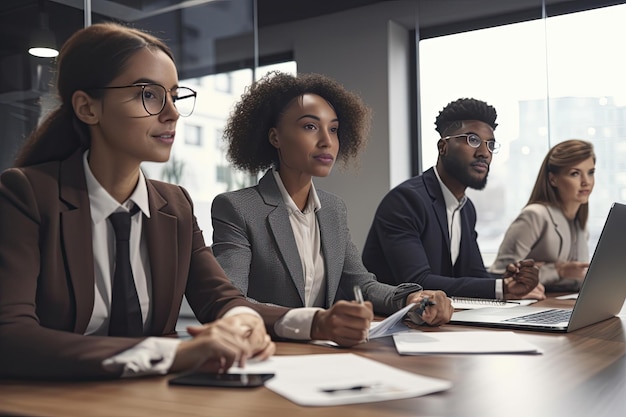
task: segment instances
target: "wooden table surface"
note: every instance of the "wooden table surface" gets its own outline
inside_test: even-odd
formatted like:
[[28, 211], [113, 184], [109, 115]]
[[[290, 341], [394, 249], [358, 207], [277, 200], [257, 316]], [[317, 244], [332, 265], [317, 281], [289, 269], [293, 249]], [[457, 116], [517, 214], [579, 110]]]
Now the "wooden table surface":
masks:
[[[543, 354], [498, 354], [403, 356], [397, 354], [391, 338], [377, 339], [350, 349], [340, 349], [303, 343], [278, 343], [277, 355], [335, 353], [352, 352], [411, 372], [449, 380], [454, 385], [447, 391], [416, 398], [346, 406], [322, 407], [300, 407], [265, 388], [235, 389], [171, 386], [166, 383], [170, 376], [99, 382], [0, 381], [0, 415], [37, 416], [218, 416], [222, 417], [269, 416], [344, 416], [348, 417], [423, 416], [487, 417], [494, 416], [583, 416], [587, 417], [626, 416], [626, 317], [616, 317], [568, 334], [557, 334], [521, 331], [516, 332], [541, 350]], [[463, 331], [479, 329], [464, 326], [447, 325], [434, 329], [420, 327], [427, 331]], [[540, 304], [572, 307], [574, 301], [550, 299]]]

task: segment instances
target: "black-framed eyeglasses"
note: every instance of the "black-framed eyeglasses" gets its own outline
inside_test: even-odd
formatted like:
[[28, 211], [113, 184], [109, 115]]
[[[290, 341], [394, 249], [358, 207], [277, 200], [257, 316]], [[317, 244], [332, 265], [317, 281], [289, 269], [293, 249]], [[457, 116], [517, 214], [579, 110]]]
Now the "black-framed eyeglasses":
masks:
[[447, 140], [453, 138], [462, 137], [466, 137], [467, 144], [473, 148], [479, 148], [482, 142], [486, 142], [487, 148], [490, 152], [494, 154], [498, 152], [500, 148], [501, 144], [492, 139], [484, 141], [476, 134], [471, 133], [469, 134], [461, 134], [443, 137], [442, 140]]
[[179, 115], [185, 117], [191, 115], [194, 109], [197, 95], [197, 92], [188, 87], [175, 87], [171, 89], [167, 89], [162, 85], [154, 83], [137, 83], [135, 84], [120, 86], [112, 86], [95, 88], [96, 90], [103, 89], [119, 89], [136, 87], [141, 89], [141, 95], [143, 107], [149, 115], [159, 115], [163, 110], [167, 100], [167, 93], [169, 92], [172, 98], [172, 101]]

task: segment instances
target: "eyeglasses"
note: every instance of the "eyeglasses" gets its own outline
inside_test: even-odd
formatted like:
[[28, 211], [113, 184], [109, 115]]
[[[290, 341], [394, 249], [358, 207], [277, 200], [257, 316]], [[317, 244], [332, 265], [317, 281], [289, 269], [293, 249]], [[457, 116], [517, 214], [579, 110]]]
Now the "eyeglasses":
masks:
[[194, 109], [196, 100], [197, 92], [187, 87], [177, 87], [170, 89], [166, 89], [163, 85], [152, 83], [139, 83], [131, 85], [100, 87], [94, 89], [108, 89], [141, 88], [141, 97], [144, 108], [149, 115], [159, 115], [163, 110], [166, 103], [167, 93], [169, 92], [172, 98], [172, 101], [179, 115], [185, 117], [190, 116]]
[[476, 134], [471, 133], [469, 134], [461, 134], [450, 136], [446, 136], [441, 139], [446, 140], [453, 138], [462, 137], [466, 137], [467, 143], [470, 147], [475, 148], [479, 148], [482, 142], [486, 142], [488, 150], [492, 153], [498, 153], [501, 144], [497, 142], [493, 139], [484, 141]]

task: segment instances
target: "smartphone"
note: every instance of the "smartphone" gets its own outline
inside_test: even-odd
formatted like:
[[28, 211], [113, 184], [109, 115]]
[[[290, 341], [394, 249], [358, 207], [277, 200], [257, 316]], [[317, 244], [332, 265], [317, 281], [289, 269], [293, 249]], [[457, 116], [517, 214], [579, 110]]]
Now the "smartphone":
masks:
[[195, 373], [184, 374], [170, 379], [168, 384], [177, 385], [208, 386], [219, 387], [227, 387], [248, 388], [262, 386], [265, 381], [273, 377], [274, 373], [250, 374], [231, 374], [227, 373], [223, 374], [195, 372]]

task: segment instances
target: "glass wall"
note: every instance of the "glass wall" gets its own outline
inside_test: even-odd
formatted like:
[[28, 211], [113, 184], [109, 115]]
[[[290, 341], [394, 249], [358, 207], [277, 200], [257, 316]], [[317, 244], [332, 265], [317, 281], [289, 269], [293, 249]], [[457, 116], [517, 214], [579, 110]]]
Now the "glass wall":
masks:
[[540, 165], [549, 148], [566, 139], [576, 138], [592, 141], [597, 155], [596, 185], [590, 199], [590, 251], [594, 249], [610, 206], [613, 202], [626, 200], [626, 105], [626, 85], [622, 82], [621, 57], [614, 47], [626, 34], [626, 4], [609, 7], [429, 39], [420, 41], [421, 162], [424, 170], [436, 163], [438, 135], [434, 129], [434, 118], [447, 103], [461, 97], [472, 97], [483, 100], [494, 106], [499, 114], [496, 138], [504, 145], [493, 159], [487, 187], [483, 191], [468, 190], [468, 194], [477, 207], [479, 243], [487, 265], [491, 262], [507, 227], [527, 202]]
[[0, 6], [0, 33], [7, 35], [0, 38], [0, 119], [4, 132], [0, 145], [0, 171], [10, 166], [23, 141], [49, 111], [57, 106], [54, 83], [55, 58], [34, 57], [28, 53], [35, 32], [45, 29], [58, 49], [75, 31], [89, 24], [110, 21], [118, 22], [151, 32], [166, 42], [175, 55], [181, 85], [190, 87], [199, 92], [196, 107], [191, 117], [180, 118], [177, 127], [177, 138], [169, 161], [164, 164], [146, 163], [143, 168], [148, 177], [179, 184], [187, 188], [194, 200], [197, 217], [207, 242], [211, 244], [210, 204], [218, 193], [243, 187], [255, 183], [257, 179], [233, 170], [226, 159], [222, 139], [222, 131], [233, 104], [253, 80], [273, 68], [295, 73], [295, 62], [289, 60], [288, 53], [276, 58], [257, 56], [254, 0], [219, 1], [207, 0], [184, 2], [177, 0], [90, 0], [85, 13], [83, 1], [47, 0], [4, 0]]
[[222, 137], [223, 129], [231, 109], [255, 76], [260, 77], [272, 69], [295, 73], [296, 65], [294, 61], [261, 67], [256, 70], [245, 69], [179, 81], [180, 85], [188, 86], [198, 92], [197, 104], [193, 114], [187, 118], [180, 118], [177, 125], [177, 139], [174, 144], [169, 161], [165, 164], [143, 163], [144, 171], [149, 177], [183, 185], [194, 199], [195, 213], [207, 244], [211, 243], [212, 230], [210, 210], [213, 199], [220, 193], [256, 184], [257, 179], [232, 168], [227, 160]]

